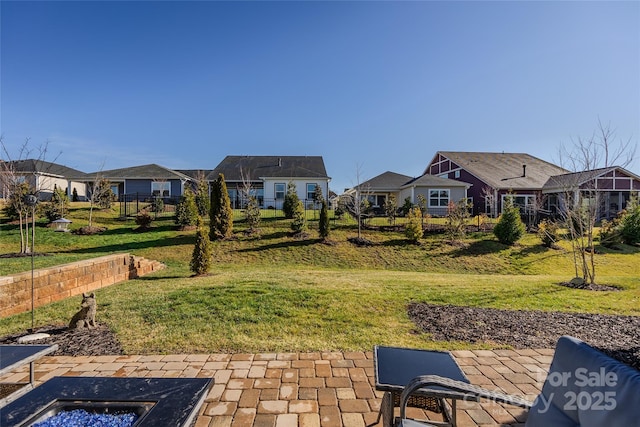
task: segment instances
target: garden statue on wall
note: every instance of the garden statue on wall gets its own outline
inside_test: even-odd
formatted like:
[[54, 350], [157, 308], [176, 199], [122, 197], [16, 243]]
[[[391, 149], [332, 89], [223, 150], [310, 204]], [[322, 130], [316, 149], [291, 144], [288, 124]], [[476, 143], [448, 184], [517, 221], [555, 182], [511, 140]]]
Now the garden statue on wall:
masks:
[[89, 294], [83, 293], [82, 296], [81, 308], [72, 318], [69, 325], [69, 329], [92, 328], [96, 326], [95, 317], [97, 306], [94, 292]]

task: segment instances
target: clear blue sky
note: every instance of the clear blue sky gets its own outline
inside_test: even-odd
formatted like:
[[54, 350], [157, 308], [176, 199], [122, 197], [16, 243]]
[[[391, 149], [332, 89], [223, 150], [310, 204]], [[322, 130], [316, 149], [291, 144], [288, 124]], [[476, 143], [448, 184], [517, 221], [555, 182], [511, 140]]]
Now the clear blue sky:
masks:
[[[617, 138], [638, 142], [640, 133], [640, 2], [435, 2], [431, 1], [231, 2], [185, 2], [1, 1], [1, 5], [0, 126], [4, 144], [13, 151], [28, 137], [34, 147], [48, 141], [48, 159], [87, 172], [153, 163], [176, 169], [212, 169], [227, 155], [322, 155], [332, 180], [330, 187], [337, 192], [388, 170], [414, 176], [420, 175], [437, 150], [526, 152], [556, 162], [560, 145], [591, 136], [600, 120], [615, 129]], [[640, 175], [640, 160], [628, 167]]]

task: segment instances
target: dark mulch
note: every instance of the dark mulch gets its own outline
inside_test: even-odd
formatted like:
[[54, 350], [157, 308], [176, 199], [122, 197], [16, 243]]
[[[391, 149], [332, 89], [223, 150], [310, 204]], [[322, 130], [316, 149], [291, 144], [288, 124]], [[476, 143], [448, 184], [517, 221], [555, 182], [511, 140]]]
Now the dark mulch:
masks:
[[513, 310], [504, 310], [446, 305], [435, 305], [423, 303], [411, 303], [408, 307], [408, 315], [421, 331], [432, 335], [433, 339], [445, 341], [461, 341], [473, 343], [485, 343], [510, 346], [517, 349], [532, 348], [554, 348], [559, 336], [568, 335], [575, 337], [640, 370], [640, 316], [626, 316], [574, 313]]
[[[69, 329], [65, 326], [59, 326], [50, 325], [35, 329], [34, 333], [46, 333], [52, 335], [48, 338], [30, 342], [30, 344], [58, 344], [58, 350], [51, 355], [82, 356], [117, 355], [125, 354], [115, 335], [106, 325], [98, 324], [95, 328]], [[25, 331], [21, 333], [7, 336], [0, 338], [0, 344], [17, 344], [18, 338], [29, 333]]]

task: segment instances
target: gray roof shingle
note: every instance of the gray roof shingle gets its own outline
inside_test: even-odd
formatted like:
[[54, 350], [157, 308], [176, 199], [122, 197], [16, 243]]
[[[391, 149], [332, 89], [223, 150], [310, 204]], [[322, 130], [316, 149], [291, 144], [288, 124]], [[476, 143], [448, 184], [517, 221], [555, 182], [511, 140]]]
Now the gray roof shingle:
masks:
[[87, 175], [86, 173], [60, 164], [34, 159], [27, 159], [23, 160], [19, 160], [7, 162], [7, 163], [15, 172], [24, 173], [37, 173], [62, 177], [68, 179], [85, 179]]
[[221, 172], [224, 176], [226, 181], [243, 181], [243, 178], [252, 181], [257, 181], [264, 177], [269, 178], [328, 178], [322, 156], [227, 156], [208, 176], [208, 180], [215, 180]]
[[103, 178], [110, 180], [131, 179], [175, 179], [190, 180], [191, 178], [183, 173], [154, 164], [144, 165], [124, 168], [101, 171], [88, 174], [93, 177], [99, 175]]
[[[439, 151], [434, 159], [440, 154], [456, 164], [495, 189], [541, 189], [550, 177], [567, 173], [568, 171], [563, 168], [525, 153], [468, 152]], [[526, 165], [526, 171], [523, 175], [523, 165]]]

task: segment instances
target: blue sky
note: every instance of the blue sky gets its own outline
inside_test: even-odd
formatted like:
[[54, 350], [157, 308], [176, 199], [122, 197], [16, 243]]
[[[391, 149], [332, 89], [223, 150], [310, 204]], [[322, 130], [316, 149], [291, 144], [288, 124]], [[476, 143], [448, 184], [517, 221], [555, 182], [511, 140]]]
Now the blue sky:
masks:
[[[88, 172], [152, 163], [176, 169], [212, 169], [227, 155], [322, 155], [331, 179], [330, 188], [337, 192], [388, 170], [418, 177], [438, 150], [526, 152], [549, 161], [559, 161], [558, 147], [592, 135], [601, 121], [616, 130], [616, 139], [638, 143], [640, 132], [640, 2], [454, 2], [410, 1], [252, 2], [84, 1], [0, 2], [0, 128], [4, 144], [14, 153], [27, 137], [34, 148], [48, 142], [47, 159]], [[638, 158], [628, 168], [640, 175]]]

